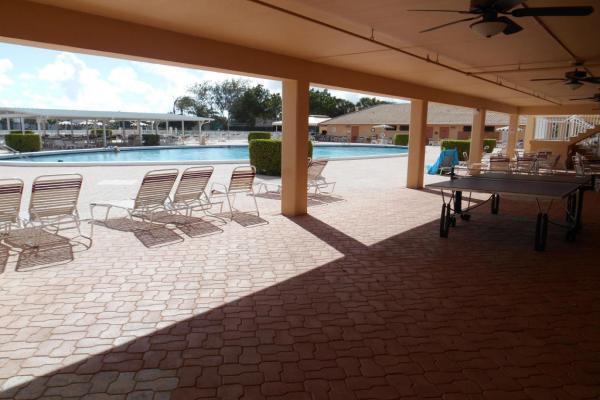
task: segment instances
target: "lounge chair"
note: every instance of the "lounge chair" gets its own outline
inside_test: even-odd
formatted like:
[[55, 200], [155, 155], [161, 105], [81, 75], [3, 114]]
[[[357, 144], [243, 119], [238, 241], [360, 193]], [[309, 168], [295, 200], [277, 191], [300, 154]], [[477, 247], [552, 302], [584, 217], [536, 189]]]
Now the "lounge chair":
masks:
[[439, 166], [438, 172], [440, 175], [449, 174], [451, 173], [455, 164], [454, 165], [454, 160], [455, 156], [452, 154], [446, 154], [442, 160]]
[[207, 187], [214, 170], [213, 166], [200, 166], [189, 168], [184, 171], [179, 182], [172, 199], [168, 201], [167, 207], [171, 210], [178, 212], [183, 210], [187, 216], [191, 216], [193, 211], [198, 210], [205, 212], [211, 208], [213, 204], [206, 192]]
[[[82, 234], [80, 227], [81, 223], [77, 207], [80, 192], [82, 185], [83, 177], [79, 174], [66, 174], [64, 175], [46, 175], [37, 177], [34, 181], [32, 187], [32, 192], [29, 207], [29, 218], [26, 224], [33, 227], [37, 225], [42, 229], [53, 229], [56, 234], [61, 230], [74, 228], [78, 230], [79, 237], [90, 238]], [[73, 223], [73, 226], [63, 225]]]
[[256, 174], [256, 170], [254, 166], [239, 166], [234, 169], [231, 176], [229, 185], [228, 186], [218, 183], [213, 183], [211, 190], [211, 203], [213, 198], [225, 197], [229, 206], [231, 217], [232, 220], [234, 217], [234, 203], [237, 194], [244, 193], [250, 194], [253, 198], [257, 216], [261, 216], [260, 215], [253, 187]]
[[22, 180], [18, 179], [2, 179], [0, 182], [0, 239], [4, 236], [8, 235], [13, 225], [21, 227], [22, 222], [19, 216], [19, 213], [24, 185]]
[[336, 182], [330, 182], [321, 174], [328, 163], [328, 159], [318, 159], [316, 160], [309, 160], [308, 166], [307, 179], [308, 179], [307, 186], [307, 190], [310, 191], [314, 188], [314, 195], [321, 194], [328, 195], [332, 193], [335, 187]]
[[92, 219], [94, 219], [94, 211], [95, 207], [106, 207], [105, 221], [107, 219], [112, 208], [122, 209], [126, 211], [131, 219], [138, 217], [145, 221], [147, 220], [152, 224], [155, 213], [160, 210], [167, 211], [166, 203], [179, 173], [178, 169], [151, 170], [145, 175], [135, 198], [130, 200], [112, 201], [104, 203], [90, 203]]

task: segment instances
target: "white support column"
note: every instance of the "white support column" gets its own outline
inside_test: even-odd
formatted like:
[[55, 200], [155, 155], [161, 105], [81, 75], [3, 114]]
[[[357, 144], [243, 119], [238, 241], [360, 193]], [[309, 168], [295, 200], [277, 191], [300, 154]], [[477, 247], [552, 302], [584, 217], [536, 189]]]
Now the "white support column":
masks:
[[104, 122], [102, 122], [103, 126], [103, 146], [106, 147], [107, 147], [107, 140], [106, 123]]
[[10, 134], [11, 128], [11, 118], [6, 118], [7, 122], [7, 130]]
[[36, 118], [37, 133], [40, 134], [41, 134], [41, 129], [40, 118]]
[[281, 204], [283, 216], [295, 216], [307, 214], [307, 176], [308, 154], [308, 121], [309, 109], [308, 105], [309, 85], [308, 81], [284, 80], [282, 89], [283, 113], [283, 131], [286, 135], [282, 135], [282, 199]]
[[510, 114], [509, 125], [507, 140], [506, 151], [506, 155], [511, 158], [514, 156], [516, 145], [518, 133], [519, 119], [519, 114]]
[[483, 139], [485, 126], [486, 110], [484, 109], [474, 109], [473, 116], [473, 121], [471, 129], [471, 140], [469, 152], [469, 165], [476, 163], [481, 163], [482, 156], [483, 152]]
[[411, 99], [411, 115], [409, 133], [408, 156], [407, 180], [406, 184], [408, 188], [415, 189], [419, 189], [423, 188], [425, 156], [427, 115], [428, 111], [428, 100]]
[[141, 126], [141, 121], [138, 120], [137, 123], [138, 134], [140, 143], [140, 146], [144, 145], [143, 144], [143, 140]]
[[24, 118], [22, 117], [21, 116], [20, 121], [21, 133], [23, 134], [25, 133], [24, 124]]
[[182, 135], [186, 134], [185, 133], [185, 127], [183, 119], [181, 122], [181, 125]]

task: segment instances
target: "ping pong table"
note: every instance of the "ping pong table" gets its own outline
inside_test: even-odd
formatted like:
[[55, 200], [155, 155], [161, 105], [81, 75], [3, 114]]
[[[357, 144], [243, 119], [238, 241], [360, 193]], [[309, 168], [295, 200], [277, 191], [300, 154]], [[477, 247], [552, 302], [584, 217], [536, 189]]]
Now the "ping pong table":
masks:
[[[500, 195], [536, 201], [538, 209], [534, 242], [534, 249], [542, 252], [546, 246], [548, 225], [549, 221], [548, 215], [553, 202], [566, 200], [566, 215], [564, 224], [552, 223], [567, 228], [566, 238], [569, 242], [575, 240], [577, 233], [581, 228], [581, 218], [583, 207], [584, 191], [594, 188], [594, 177], [590, 176], [560, 175], [534, 175], [482, 172], [478, 175], [458, 177], [452, 173], [450, 180], [426, 185], [427, 189], [441, 190], [443, 204], [440, 219], [440, 237], [447, 237], [451, 226], [456, 226], [457, 216], [466, 221], [470, 220], [470, 211], [487, 202], [491, 202], [491, 214], [499, 214]], [[471, 197], [472, 193], [491, 194], [487, 200], [472, 204]], [[463, 192], [469, 192], [467, 207], [463, 207]]]

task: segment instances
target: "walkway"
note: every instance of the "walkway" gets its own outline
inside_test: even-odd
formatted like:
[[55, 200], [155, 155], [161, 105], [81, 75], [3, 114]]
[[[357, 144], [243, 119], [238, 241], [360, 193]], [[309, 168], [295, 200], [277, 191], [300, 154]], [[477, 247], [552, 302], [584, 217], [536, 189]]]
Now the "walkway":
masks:
[[[74, 253], [74, 262], [60, 263], [64, 247], [47, 256], [58, 264], [40, 269], [33, 254], [20, 261], [11, 254], [0, 279], [0, 399], [194, 399], [198, 398], [293, 399], [597, 399], [600, 395], [600, 271], [597, 260], [597, 244], [600, 239], [600, 195], [588, 196], [584, 233], [575, 244], [564, 242], [562, 230], [551, 226], [548, 252], [532, 252], [533, 223], [489, 214], [486, 206], [477, 210], [469, 223], [460, 222], [447, 239], [438, 238], [439, 195], [401, 188], [404, 159], [380, 160], [332, 164], [328, 174], [338, 180], [340, 202], [312, 201], [309, 216], [289, 219], [277, 214], [278, 200], [261, 197], [262, 220], [232, 222], [205, 236], [173, 230], [178, 239], [163, 232], [139, 236], [127, 230], [98, 227], [92, 249]], [[504, 200], [501, 213], [533, 215], [534, 205]]]

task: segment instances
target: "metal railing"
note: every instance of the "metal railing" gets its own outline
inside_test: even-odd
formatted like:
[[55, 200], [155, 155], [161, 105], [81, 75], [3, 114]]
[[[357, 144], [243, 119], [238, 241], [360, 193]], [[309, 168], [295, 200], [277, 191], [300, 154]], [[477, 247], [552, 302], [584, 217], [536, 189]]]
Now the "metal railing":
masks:
[[536, 117], [535, 122], [535, 127], [534, 138], [537, 140], [546, 140], [567, 141], [592, 128], [600, 124], [600, 115], [573, 115], [569, 116], [546, 116]]

